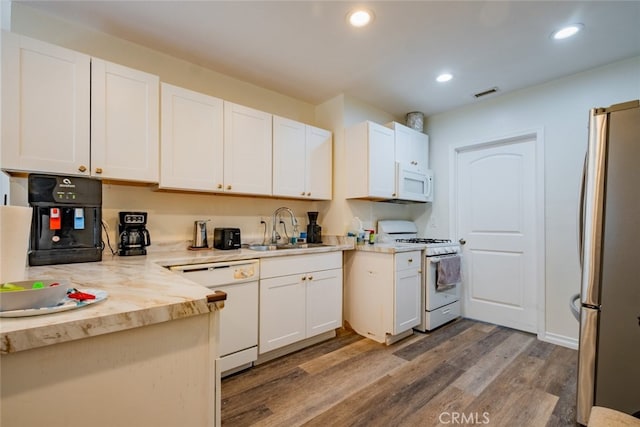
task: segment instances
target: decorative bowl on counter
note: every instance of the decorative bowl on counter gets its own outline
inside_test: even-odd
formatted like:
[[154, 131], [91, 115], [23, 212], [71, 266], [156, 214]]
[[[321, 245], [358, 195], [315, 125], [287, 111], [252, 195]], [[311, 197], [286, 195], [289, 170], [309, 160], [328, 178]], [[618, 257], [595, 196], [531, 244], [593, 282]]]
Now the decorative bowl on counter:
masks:
[[65, 298], [69, 286], [62, 281], [48, 280], [29, 280], [0, 284], [0, 311], [20, 310], [55, 306], [61, 302]]

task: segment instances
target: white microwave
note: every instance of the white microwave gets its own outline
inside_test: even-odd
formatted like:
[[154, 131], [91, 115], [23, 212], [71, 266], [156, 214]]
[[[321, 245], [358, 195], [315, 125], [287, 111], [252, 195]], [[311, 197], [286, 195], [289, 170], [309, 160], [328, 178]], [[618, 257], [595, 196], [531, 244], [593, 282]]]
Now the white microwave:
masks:
[[396, 163], [396, 172], [397, 198], [401, 200], [424, 202], [432, 202], [434, 190], [433, 188], [434, 182], [433, 172], [430, 169], [423, 173], [411, 169], [400, 163]]

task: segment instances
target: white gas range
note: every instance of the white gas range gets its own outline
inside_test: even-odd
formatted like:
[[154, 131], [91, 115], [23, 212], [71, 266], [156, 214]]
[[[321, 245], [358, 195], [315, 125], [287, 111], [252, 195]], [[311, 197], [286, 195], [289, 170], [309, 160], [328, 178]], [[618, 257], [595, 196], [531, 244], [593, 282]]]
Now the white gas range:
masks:
[[378, 221], [378, 240], [381, 245], [403, 249], [411, 247], [423, 250], [422, 307], [422, 317], [420, 325], [414, 328], [420, 331], [425, 332], [436, 328], [460, 316], [461, 267], [460, 244], [446, 239], [417, 238], [418, 230], [414, 222], [401, 220]]

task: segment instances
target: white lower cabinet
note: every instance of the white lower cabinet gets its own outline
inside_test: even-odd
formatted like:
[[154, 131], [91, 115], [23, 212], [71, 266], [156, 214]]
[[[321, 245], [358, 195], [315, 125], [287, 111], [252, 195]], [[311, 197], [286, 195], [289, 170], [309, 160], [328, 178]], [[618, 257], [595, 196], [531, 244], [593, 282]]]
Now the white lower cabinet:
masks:
[[259, 332], [259, 355], [340, 327], [342, 323], [342, 252], [277, 257], [261, 260]]
[[351, 251], [346, 254], [345, 265], [345, 321], [359, 334], [379, 342], [389, 344], [394, 342], [394, 338], [410, 330], [421, 322], [421, 315], [422, 252], [418, 251], [403, 252], [394, 254], [362, 251]]

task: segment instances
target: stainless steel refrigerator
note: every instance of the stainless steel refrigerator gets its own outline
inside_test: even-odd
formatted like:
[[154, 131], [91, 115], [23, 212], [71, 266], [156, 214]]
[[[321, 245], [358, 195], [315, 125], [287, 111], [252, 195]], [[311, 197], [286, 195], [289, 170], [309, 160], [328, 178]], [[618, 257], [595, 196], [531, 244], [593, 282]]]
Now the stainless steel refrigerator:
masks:
[[640, 416], [640, 102], [636, 100], [606, 108], [592, 109], [590, 113], [588, 150], [585, 165], [585, 176], [583, 181], [580, 247], [582, 265], [579, 350], [577, 396], [577, 422], [586, 425], [592, 406], [602, 406]]

